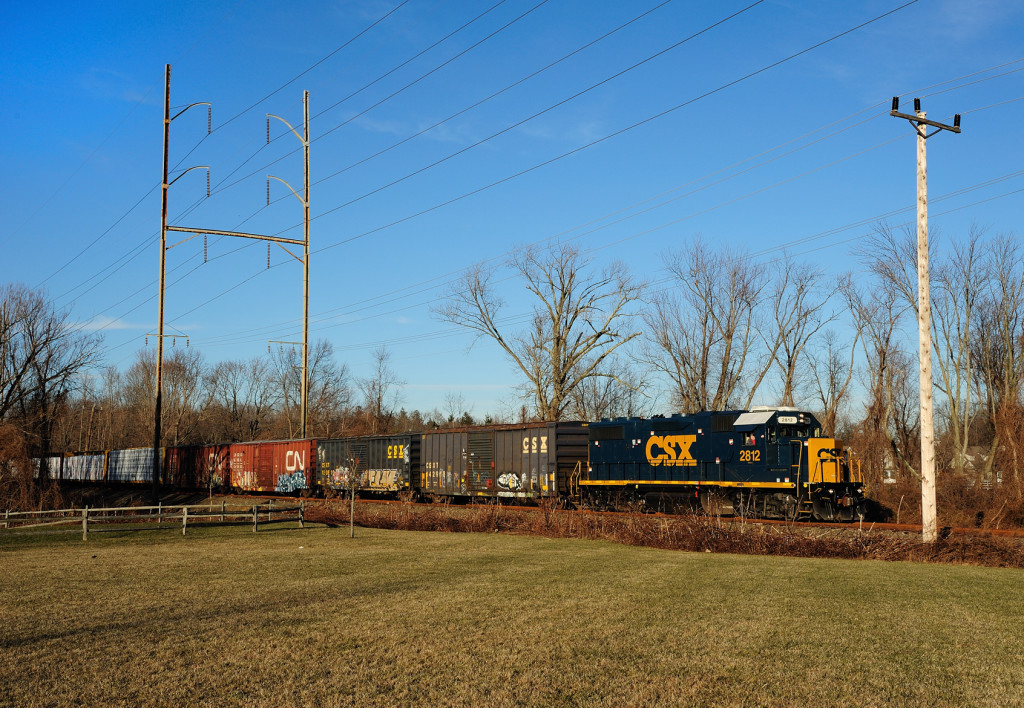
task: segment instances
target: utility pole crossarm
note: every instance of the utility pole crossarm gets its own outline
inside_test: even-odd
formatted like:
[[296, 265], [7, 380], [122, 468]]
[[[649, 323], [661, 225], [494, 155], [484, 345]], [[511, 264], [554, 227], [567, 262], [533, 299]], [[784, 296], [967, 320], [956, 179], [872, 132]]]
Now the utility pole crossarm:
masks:
[[297, 239], [290, 239], [279, 237], [248, 233], [200, 228], [176, 226], [167, 226], [165, 230], [170, 231], [188, 233], [247, 238], [282, 243], [286, 243], [296, 245], [304, 245], [306, 241]]
[[[962, 132], [960, 126], [960, 114], [954, 114], [954, 124], [950, 125], [927, 119], [920, 112], [920, 99], [914, 99], [915, 103], [915, 110], [916, 114], [899, 113], [899, 97], [893, 97], [890, 116], [905, 119], [910, 121], [918, 126], [925, 125], [931, 126], [941, 130], [947, 130], [958, 134]], [[934, 133], [924, 137], [930, 137]]]

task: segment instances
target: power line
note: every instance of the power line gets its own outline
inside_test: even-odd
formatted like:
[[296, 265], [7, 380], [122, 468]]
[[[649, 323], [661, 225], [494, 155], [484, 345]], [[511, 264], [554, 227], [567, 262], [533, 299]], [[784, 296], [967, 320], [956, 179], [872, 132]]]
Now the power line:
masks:
[[[693, 214], [687, 217], [667, 223], [644, 232], [628, 237], [624, 240], [637, 237], [658, 230], [668, 227], [686, 219], [692, 218], [698, 214], [705, 213], [712, 210], [717, 209], [739, 200], [764, 191], [773, 187], [781, 185], [803, 176], [805, 176], [823, 168], [851, 158], [853, 154], [844, 158], [837, 160], [815, 169], [797, 176], [783, 181], [769, 187], [762, 188], [753, 192], [710, 208], [696, 214]], [[856, 112], [847, 117], [830, 123], [795, 139], [788, 141], [766, 151], [763, 151], [753, 157], [735, 164], [733, 167], [739, 166], [751, 160], [774, 151], [817, 133], [824, 129], [843, 122], [851, 118], [861, 114], [872, 108], [876, 108], [879, 104]], [[751, 170], [775, 160], [788, 155], [822, 141], [823, 140], [838, 134], [844, 131], [873, 119], [878, 116], [874, 116], [858, 123], [853, 126], [849, 126], [840, 130], [836, 131], [828, 136], [821, 138], [801, 147], [782, 154], [765, 161], [760, 164], [746, 169], [729, 177], [723, 179], [713, 184], [717, 184], [740, 174], [751, 171]], [[191, 313], [203, 306], [236, 289], [246, 282], [250, 281], [260, 273], [258, 271], [240, 283], [237, 284], [224, 291], [189, 311], [178, 316], [179, 318]], [[683, 188], [683, 187], [697, 183], [726, 170], [732, 168], [722, 168], [722, 169], [715, 171], [704, 177], [697, 180], [694, 180], [686, 184], [663, 193], [657, 197], [651, 198], [654, 199], [669, 194]], [[592, 221], [582, 226], [586, 226], [598, 222], [618, 213], [620, 213], [636, 206], [644, 204], [651, 200], [645, 200], [630, 207], [626, 208]], [[575, 228], [564, 231], [560, 234], [555, 235], [542, 240], [545, 241], [560, 237], [561, 236], [583, 227], [573, 227]], [[882, 145], [887, 144], [899, 139], [897, 138], [885, 142], [872, 148], [866, 149], [854, 154], [861, 154], [869, 150], [878, 148]], [[641, 213], [644, 213], [658, 207], [652, 207], [625, 218], [631, 218]], [[577, 236], [578, 237], [592, 233], [605, 227], [604, 226], [584, 233]], [[681, 197], [675, 197], [657, 206], [662, 206], [672, 201], [674, 201]], [[270, 329], [278, 325], [271, 325], [263, 328], [258, 328], [263, 330]], [[438, 276], [440, 277], [433, 279], [435, 280], [442, 279], [448, 276]], [[620, 223], [626, 219], [621, 219], [612, 223]], [[608, 244], [602, 247], [603, 248], [615, 244]], [[703, 189], [713, 185], [707, 185], [700, 189]], [[231, 252], [236, 252], [242, 249], [235, 249]], [[319, 315], [327, 314], [330, 310], [323, 313]], [[949, 82], [944, 82], [938, 85], [942, 85]], [[696, 192], [691, 192], [687, 194], [692, 194]], [[1002, 103], [994, 105], [1003, 105]], [[621, 243], [621, 241], [617, 241], [616, 243]], [[975, 110], [983, 110], [981, 109], [972, 109]], [[379, 299], [379, 297], [371, 299]], [[194, 272], [194, 269], [189, 272]], [[175, 282], [180, 282], [180, 279]], [[434, 288], [428, 288], [429, 290]]]

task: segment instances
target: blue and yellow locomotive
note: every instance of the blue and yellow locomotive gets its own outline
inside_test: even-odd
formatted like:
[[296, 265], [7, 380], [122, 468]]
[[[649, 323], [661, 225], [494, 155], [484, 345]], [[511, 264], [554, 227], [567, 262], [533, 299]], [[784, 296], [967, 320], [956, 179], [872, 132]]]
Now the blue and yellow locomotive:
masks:
[[699, 503], [709, 512], [763, 518], [836, 520], [849, 521], [864, 517], [865, 507], [864, 486], [858, 464], [839, 440], [821, 436], [820, 424], [812, 414], [792, 408], [758, 407], [748, 411], [705, 412], [664, 417], [605, 420], [589, 425], [589, 469], [578, 484], [583, 502], [616, 504], [631, 500], [658, 509]]

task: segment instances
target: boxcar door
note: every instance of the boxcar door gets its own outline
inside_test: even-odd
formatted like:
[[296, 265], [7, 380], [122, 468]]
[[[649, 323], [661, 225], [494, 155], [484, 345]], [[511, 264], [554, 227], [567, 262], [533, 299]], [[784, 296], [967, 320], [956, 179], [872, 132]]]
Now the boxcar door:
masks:
[[467, 485], [470, 496], [493, 496], [495, 492], [494, 485], [494, 433], [490, 431], [468, 432], [467, 449]]

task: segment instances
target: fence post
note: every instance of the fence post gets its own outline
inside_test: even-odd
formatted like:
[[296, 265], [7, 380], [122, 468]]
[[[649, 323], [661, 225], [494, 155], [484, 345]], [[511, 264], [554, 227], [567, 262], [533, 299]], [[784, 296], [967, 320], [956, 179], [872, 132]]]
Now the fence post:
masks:
[[273, 499], [270, 499], [268, 506], [268, 522], [272, 521], [272, 513], [274, 501]]
[[299, 518], [299, 523], [300, 529], [304, 529], [304, 499], [300, 501]]
[[86, 506], [82, 511], [82, 523], [83, 537], [83, 541], [87, 540], [88, 528], [87, 529], [88, 519], [88, 507]]
[[225, 519], [225, 506], [226, 502], [222, 499], [221, 510], [221, 514], [220, 521], [223, 523]]
[[253, 505], [252, 509], [253, 519], [253, 533], [257, 532], [258, 526], [258, 509], [257, 505]]
[[9, 528], [9, 521], [10, 509], [6, 509], [5, 512], [5, 516], [4, 527], [5, 529]]
[[183, 506], [182, 521], [182, 535], [184, 536], [186, 532], [187, 523], [188, 517], [188, 506]]
[[158, 524], [162, 523], [162, 502], [158, 502], [158, 512], [157, 517], [158, 515], [157, 522]]

